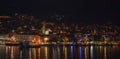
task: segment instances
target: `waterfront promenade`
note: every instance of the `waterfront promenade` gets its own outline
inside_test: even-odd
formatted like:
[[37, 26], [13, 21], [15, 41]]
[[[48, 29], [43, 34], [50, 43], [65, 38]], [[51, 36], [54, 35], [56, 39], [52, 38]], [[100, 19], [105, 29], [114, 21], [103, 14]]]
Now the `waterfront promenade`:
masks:
[[24, 42], [21, 44], [17, 42], [13, 42], [9, 43], [11, 42], [7, 43], [6, 45], [6, 43], [3, 45], [10, 46], [18, 46], [27, 47], [31, 47], [29, 48], [35, 47], [48, 46], [120, 46], [120, 42], [113, 42], [109, 43], [99, 42], [93, 42], [95, 43], [91, 42], [83, 42], [85, 43], [81, 42], [83, 43], [79, 42], [74, 43], [76, 42], [59, 42], [61, 43], [54, 42], [50, 42], [37, 44], [33, 43], [24, 43]]

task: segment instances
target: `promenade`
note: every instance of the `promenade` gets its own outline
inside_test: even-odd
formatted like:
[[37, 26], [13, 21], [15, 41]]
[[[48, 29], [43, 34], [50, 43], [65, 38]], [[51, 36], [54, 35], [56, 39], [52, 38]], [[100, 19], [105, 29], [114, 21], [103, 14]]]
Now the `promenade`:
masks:
[[91, 42], [59, 42], [61, 43], [54, 42], [50, 42], [37, 44], [33, 43], [24, 43], [24, 42], [21, 44], [17, 42], [14, 42], [5, 44], [7, 46], [19, 46], [32, 48], [44, 46], [120, 46], [120, 42], [110, 42], [112, 43], [108, 42], [110, 43], [98, 42], [93, 42], [95, 43]]

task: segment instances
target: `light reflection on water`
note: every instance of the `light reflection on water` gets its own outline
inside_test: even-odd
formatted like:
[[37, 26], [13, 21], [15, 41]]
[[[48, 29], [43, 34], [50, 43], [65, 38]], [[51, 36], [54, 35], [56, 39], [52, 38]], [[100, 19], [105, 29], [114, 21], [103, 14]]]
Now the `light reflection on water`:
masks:
[[120, 51], [120, 47], [118, 46], [42, 46], [39, 48], [28, 48], [24, 49], [23, 47], [23, 49], [19, 49], [19, 47], [17, 46], [2, 46], [1, 44], [0, 49], [0, 59], [116, 59], [120, 58], [120, 53], [119, 55]]

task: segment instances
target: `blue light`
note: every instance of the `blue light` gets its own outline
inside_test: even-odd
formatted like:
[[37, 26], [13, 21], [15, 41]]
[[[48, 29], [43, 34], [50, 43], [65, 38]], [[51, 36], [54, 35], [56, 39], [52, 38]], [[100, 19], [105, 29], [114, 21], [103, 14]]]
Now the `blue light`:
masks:
[[74, 46], [71, 46], [71, 47], [72, 59], [74, 59]]
[[83, 54], [82, 56], [83, 53], [82, 48], [83, 50], [82, 46], [79, 47], [80, 51], [80, 59], [83, 59]]

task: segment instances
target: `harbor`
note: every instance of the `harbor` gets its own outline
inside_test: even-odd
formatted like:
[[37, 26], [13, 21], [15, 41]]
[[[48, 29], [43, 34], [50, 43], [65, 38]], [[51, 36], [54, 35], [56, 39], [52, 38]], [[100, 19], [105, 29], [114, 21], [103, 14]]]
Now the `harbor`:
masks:
[[[50, 36], [45, 36], [31, 35], [14, 35], [10, 37], [4, 37], [0, 36], [3, 38], [0, 38], [0, 45], [13, 46], [18, 46], [29, 47], [33, 47], [48, 46], [120, 46], [120, 41], [108, 41], [106, 38], [105, 41], [90, 41], [88, 37], [87, 36], [87, 40], [85, 36], [84, 39], [79, 39], [78, 41], [74, 41], [75, 39], [71, 41], [62, 41], [64, 42], [59, 41], [61, 38], [56, 39], [59, 40], [55, 42], [53, 41], [49, 41], [52, 40]], [[69, 39], [65, 39], [63, 40], [67, 40]], [[80, 41], [81, 40], [83, 41]]]

